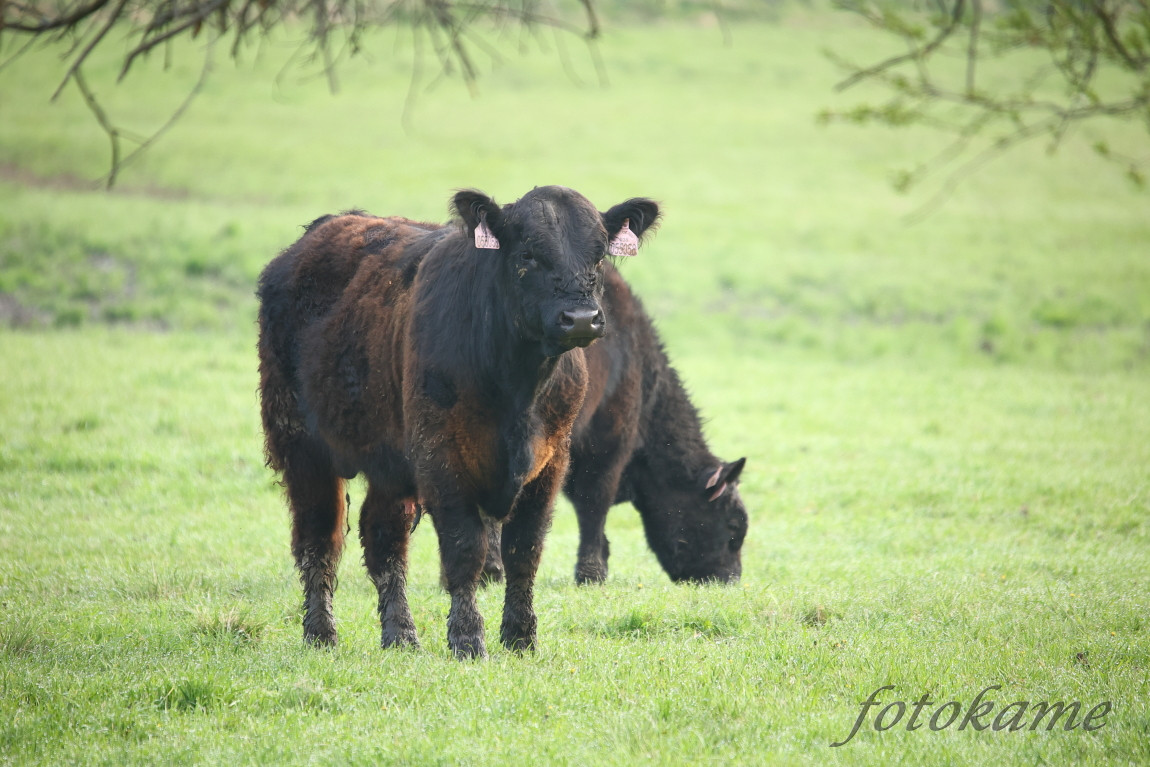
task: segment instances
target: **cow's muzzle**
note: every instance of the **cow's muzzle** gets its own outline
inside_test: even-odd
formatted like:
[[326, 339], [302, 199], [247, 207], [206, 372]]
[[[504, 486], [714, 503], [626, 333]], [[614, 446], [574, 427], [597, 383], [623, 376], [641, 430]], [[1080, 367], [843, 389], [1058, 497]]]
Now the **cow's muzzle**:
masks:
[[603, 336], [605, 331], [605, 319], [601, 310], [596, 307], [565, 310], [560, 312], [558, 319], [559, 341], [569, 348], [578, 347], [586, 347], [595, 340]]

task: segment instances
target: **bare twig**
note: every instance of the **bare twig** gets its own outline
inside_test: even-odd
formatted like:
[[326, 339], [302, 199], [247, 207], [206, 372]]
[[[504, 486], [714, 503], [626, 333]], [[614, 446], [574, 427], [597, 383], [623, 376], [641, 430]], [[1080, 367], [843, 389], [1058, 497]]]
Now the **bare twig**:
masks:
[[[56, 17], [44, 16], [40, 12], [41, 19], [40, 23], [29, 23], [17, 21], [4, 20], [3, 27], [9, 30], [32, 34], [38, 34], [55, 30], [71, 28], [93, 15], [105, 6], [110, 0], [95, 0], [87, 5], [82, 6], [71, 12]], [[18, 13], [21, 8], [26, 8], [29, 16], [35, 10], [26, 6], [17, 6]]]
[[843, 91], [861, 81], [875, 76], [908, 61], [917, 61], [928, 57], [944, 43], [954, 32], [958, 27], [965, 11], [965, 0], [956, 0], [949, 21], [930, 42], [922, 46], [913, 45], [911, 52], [889, 58], [871, 67], [856, 72], [835, 86], [835, 91]]
[[[361, 52], [364, 33], [370, 28], [410, 26], [413, 44], [412, 80], [403, 103], [401, 120], [408, 129], [413, 106], [424, 81], [424, 56], [438, 57], [441, 78], [456, 72], [474, 94], [480, 71], [475, 59], [477, 50], [498, 63], [500, 54], [488, 41], [479, 24], [518, 25], [525, 30], [550, 29], [556, 34], [573, 34], [585, 40], [601, 82], [606, 82], [604, 67], [593, 42], [602, 32], [595, 0], [575, 0], [584, 17], [584, 25], [572, 23], [556, 11], [541, 10], [535, 0], [229, 0], [0, 0], [0, 29], [7, 43], [15, 35], [14, 52], [0, 62], [1, 70], [40, 40], [60, 45], [66, 70], [53, 95], [54, 99], [74, 80], [86, 104], [111, 143], [112, 159], [106, 185], [113, 186], [123, 167], [154, 143], [187, 108], [212, 66], [206, 61], [199, 83], [161, 129], [125, 157], [122, 142], [133, 139], [109, 114], [83, 74], [85, 66], [114, 39], [125, 48], [119, 59], [118, 81], [123, 81], [139, 60], [158, 49], [163, 51], [165, 68], [182, 49], [173, 42], [198, 36], [206, 26], [213, 31], [213, 43], [228, 34], [234, 35], [228, 46], [234, 60], [253, 34], [261, 47], [270, 32], [290, 21], [306, 25], [306, 39], [290, 58], [288, 67], [303, 61], [321, 71], [332, 91], [339, 90], [337, 73], [342, 60]], [[560, 44], [564, 66], [573, 77], [571, 64]], [[287, 66], [276, 75], [277, 84], [282, 82]]]
[[13, 62], [20, 58], [25, 53], [37, 42], [37, 38], [33, 36], [29, 36], [23, 45], [20, 47], [7, 58], [0, 63], [0, 73]]
[[173, 126], [183, 115], [195, 99], [201, 92], [213, 68], [213, 54], [215, 42], [213, 39], [207, 46], [201, 71], [197, 81], [180, 104], [169, 116], [165, 123], [146, 139], [140, 142], [138, 146], [121, 161], [118, 168], [114, 166], [108, 177], [108, 188], [112, 186], [113, 176], [121, 169], [133, 162]]
[[411, 133], [411, 118], [414, 108], [417, 89], [422, 80], [423, 42], [420, 27], [414, 25], [411, 29], [413, 48], [412, 73], [409, 82], [401, 117], [401, 123], [407, 133]]
[[95, 48], [118, 21], [120, 16], [127, 4], [127, 0], [120, 0], [108, 17], [104, 25], [83, 49], [79, 55], [74, 58], [72, 63], [53, 95], [50, 100], [55, 101], [72, 76], [77, 72]]
[[1000, 138], [973, 158], [967, 161], [947, 177], [942, 186], [935, 194], [906, 217], [907, 223], [913, 224], [922, 222], [951, 196], [963, 180], [979, 170], [1015, 145], [1042, 135], [1050, 130], [1050, 123], [1039, 123], [1020, 130], [1008, 136]]
[[1144, 54], [1135, 57], [1121, 40], [1116, 28], [1116, 19], [1120, 12], [1116, 10], [1112, 13], [1108, 11], [1103, 2], [1096, 2], [1091, 5], [1093, 11], [1102, 24], [1103, 29], [1112, 48], [1131, 69], [1138, 71], [1144, 71], [1150, 61], [1150, 55]]
[[588, 24], [588, 29], [586, 33], [587, 38], [593, 40], [599, 37], [601, 29], [599, 20], [594, 5], [594, 0], [580, 0], [581, 5], [584, 7]]
[[194, 28], [197, 24], [201, 24], [215, 11], [226, 5], [229, 0], [209, 0], [205, 5], [194, 10], [190, 18], [164, 33], [151, 37], [147, 37], [127, 55], [119, 75], [120, 81], [126, 76], [131, 66], [138, 56], [148, 53], [162, 43]]
[[111, 147], [111, 169], [107, 177], [106, 188], [110, 189], [113, 185], [120, 166], [120, 133], [110, 121], [94, 94], [88, 86], [84, 77], [82, 68], [77, 68], [73, 73], [72, 77], [83, 97], [87, 106], [109, 138]]
[[966, 93], [974, 95], [976, 86], [976, 69], [978, 62], [978, 45], [982, 14], [981, 0], [971, 0], [971, 7], [972, 15], [968, 42], [967, 57], [966, 86]]

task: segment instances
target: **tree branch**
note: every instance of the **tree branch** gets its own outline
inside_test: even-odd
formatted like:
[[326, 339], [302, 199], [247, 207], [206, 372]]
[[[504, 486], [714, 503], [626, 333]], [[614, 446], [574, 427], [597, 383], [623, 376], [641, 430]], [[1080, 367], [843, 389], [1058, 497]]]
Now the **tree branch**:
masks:
[[204, 60], [198, 80], [181, 103], [169, 116], [165, 123], [149, 137], [143, 141], [117, 165], [115, 163], [107, 177], [107, 187], [111, 188], [116, 174], [123, 168], [135, 160], [173, 126], [183, 115], [194, 100], [201, 92], [213, 68], [213, 52], [215, 40], [208, 44], [204, 56]]
[[109, 138], [111, 146], [111, 169], [107, 177], [106, 189], [110, 189], [113, 185], [120, 166], [120, 137], [119, 132], [111, 122], [86, 82], [81, 68], [77, 68], [73, 73], [72, 77], [83, 97], [87, 106]]
[[972, 14], [967, 53], [966, 90], [968, 94], [975, 94], [976, 67], [978, 62], [978, 45], [982, 14], [981, 0], [971, 0], [972, 6]]
[[[897, 177], [896, 186], [903, 190], [955, 163], [959, 164], [926, 208], [947, 197], [959, 181], [1015, 145], [1038, 136], [1050, 137], [1049, 152], [1056, 151], [1075, 126], [1100, 118], [1143, 119], [1150, 134], [1150, 0], [1052, 0], [1040, 14], [1025, 4], [1001, 11], [988, 10], [981, 0], [936, 0], [950, 11], [931, 20], [934, 30], [927, 41], [914, 24], [916, 17], [880, 12], [858, 0], [839, 0], [840, 6], [863, 16], [868, 22], [908, 43], [908, 52], [865, 67], [846, 63], [832, 51], [828, 55], [850, 72], [835, 88], [840, 91], [866, 79], [889, 90], [889, 100], [878, 106], [862, 105], [843, 112], [824, 112], [820, 118], [882, 123], [894, 127], [920, 125], [955, 133], [959, 137], [933, 159]], [[995, 71], [1016, 72], [1019, 63], [1032, 67], [1029, 75], [1023, 69], [1021, 83], [1011, 74], [987, 79], [987, 62], [997, 60]], [[1048, 54], [1048, 63], [1033, 67], [1017, 54], [1036, 50]], [[965, 70], [961, 75], [948, 65], [931, 66], [942, 57], [963, 57]], [[1137, 182], [1142, 178], [1134, 161], [1126, 173]], [[1014, 127], [1004, 136], [987, 135], [1005, 125]], [[965, 28], [964, 41], [952, 40], [959, 28]], [[1107, 148], [1098, 154], [1112, 159], [1119, 156]], [[1055, 73], [1062, 83], [1050, 81]]]
[[117, 22], [129, 0], [120, 0], [110, 14], [105, 24], [89, 42], [82, 51], [74, 60], [50, 100], [55, 101], [72, 76], [76, 73], [95, 48]]
[[1120, 11], [1116, 10], [1113, 14], [1108, 13], [1103, 2], [1095, 2], [1092, 7], [1096, 17], [1100, 20], [1104, 31], [1113, 49], [1131, 69], [1138, 71], [1144, 71], [1150, 57], [1145, 55], [1138, 57], [1133, 56], [1119, 38], [1115, 24], [1115, 19]]
[[204, 22], [211, 13], [225, 6], [230, 0], [210, 0], [206, 6], [197, 7], [186, 21], [159, 35], [145, 39], [127, 55], [119, 75], [118, 79], [123, 80], [136, 58], [151, 51], [163, 42], [170, 40]]
[[[16, 51], [0, 62], [2, 69], [39, 41], [62, 45], [65, 72], [51, 96], [55, 100], [71, 80], [75, 81], [85, 103], [112, 146], [112, 161], [106, 184], [114, 185], [122, 168], [161, 135], [184, 111], [203, 83], [197, 86], [164, 126], [125, 158], [122, 143], [131, 136], [115, 124], [84, 75], [85, 67], [99, 51], [123, 45], [117, 81], [122, 83], [139, 59], [160, 48], [165, 51], [165, 64], [170, 62], [173, 41], [197, 37], [206, 24], [214, 31], [212, 45], [228, 33], [235, 35], [229, 46], [231, 58], [236, 59], [250, 34], [258, 29], [261, 44], [272, 30], [296, 21], [307, 29], [305, 46], [312, 55], [301, 60], [322, 70], [331, 91], [338, 91], [337, 69], [346, 57], [360, 52], [363, 31], [390, 25], [410, 25], [415, 46], [412, 83], [404, 102], [403, 119], [406, 126], [421, 81], [426, 32], [433, 56], [438, 56], [444, 76], [456, 71], [473, 94], [480, 72], [474, 57], [479, 50], [498, 60], [498, 52], [488, 42], [481, 22], [520, 24], [525, 29], [544, 27], [582, 37], [587, 42], [601, 81], [605, 81], [602, 63], [592, 43], [602, 32], [595, 0], [570, 0], [584, 19], [585, 27], [567, 20], [558, 12], [540, 12], [536, 0], [473, 0], [462, 2], [452, 0], [0, 0], [0, 34], [27, 37], [13, 46]], [[212, 68], [207, 61], [202, 77]], [[298, 50], [291, 62], [301, 61]]]
[[[912, 46], [912, 50], [906, 54], [892, 57], [873, 66], [856, 72], [835, 86], [835, 91], [843, 91], [863, 80], [884, 72], [903, 63], [914, 60], [920, 60], [929, 56], [943, 44], [954, 32], [958, 27], [965, 11], [965, 0], [956, 0], [949, 21], [929, 43], [920, 47], [916, 45]], [[839, 7], [850, 8], [840, 3]]]
[[[56, 17], [44, 17], [42, 13], [40, 14], [43, 21], [37, 24], [22, 23], [5, 20], [1, 26], [5, 29], [32, 34], [38, 34], [55, 30], [72, 28], [80, 22], [94, 14], [106, 5], [110, 0], [94, 0], [89, 4], [81, 7], [70, 13]], [[27, 6], [12, 4], [20, 12], [33, 13], [34, 9]]]

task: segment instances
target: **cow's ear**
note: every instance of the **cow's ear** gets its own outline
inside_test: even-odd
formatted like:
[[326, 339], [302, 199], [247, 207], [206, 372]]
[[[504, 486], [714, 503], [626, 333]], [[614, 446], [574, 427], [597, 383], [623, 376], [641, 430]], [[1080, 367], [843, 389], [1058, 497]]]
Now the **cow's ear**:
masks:
[[492, 198], [480, 191], [471, 189], [457, 191], [452, 200], [452, 207], [463, 222], [469, 236], [475, 236], [476, 228], [485, 227], [488, 234], [497, 234], [501, 227], [501, 208]]
[[732, 462], [722, 464], [709, 474], [704, 484], [704, 490], [708, 493], [709, 500], [713, 501], [722, 496], [729, 486], [737, 482], [746, 462], [746, 458], [744, 457]]
[[660, 212], [658, 204], [654, 201], [647, 198], [632, 198], [613, 207], [601, 215], [610, 240], [614, 244], [625, 226], [635, 236], [636, 240], [641, 240], [646, 232], [653, 230], [659, 218]]

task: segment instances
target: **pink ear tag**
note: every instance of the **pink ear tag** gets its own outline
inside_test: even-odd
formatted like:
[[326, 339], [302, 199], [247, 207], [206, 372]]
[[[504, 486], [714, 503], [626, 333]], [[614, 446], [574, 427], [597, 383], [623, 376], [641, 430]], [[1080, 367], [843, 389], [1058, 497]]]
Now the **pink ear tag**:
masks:
[[638, 237], [629, 229], [629, 219], [625, 219], [624, 223], [622, 228], [609, 243], [608, 254], [614, 256], [637, 256], [639, 241]]
[[476, 248], [487, 249], [500, 249], [500, 243], [483, 220], [479, 222], [474, 231], [474, 240]]

